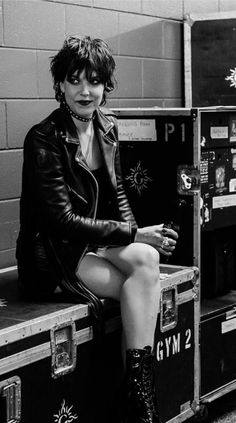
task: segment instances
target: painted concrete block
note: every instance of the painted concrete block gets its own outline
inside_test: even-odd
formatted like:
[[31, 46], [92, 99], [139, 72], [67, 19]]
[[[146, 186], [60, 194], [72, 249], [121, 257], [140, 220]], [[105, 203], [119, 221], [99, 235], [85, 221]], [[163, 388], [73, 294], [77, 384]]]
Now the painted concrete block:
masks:
[[2, 1], [0, 1], [0, 45], [3, 45], [3, 12]]
[[7, 147], [6, 129], [6, 107], [5, 102], [1, 101], [0, 104], [0, 141], [0, 149], [3, 149]]
[[199, 1], [193, 0], [185, 0], [184, 3], [184, 16], [185, 14], [194, 13], [203, 13], [218, 12], [219, 10], [219, 4], [218, 0], [197, 0]]
[[16, 265], [15, 250], [16, 249], [12, 249], [8, 250], [0, 251], [0, 266], [1, 270], [3, 268], [10, 267]]
[[235, 0], [219, 0], [219, 11], [236, 11], [236, 4]]
[[66, 6], [66, 35], [76, 34], [81, 36], [90, 35], [91, 37], [100, 38], [104, 39], [109, 45], [114, 54], [118, 52], [118, 12], [99, 9], [93, 9], [82, 7], [81, 8], [74, 6]]
[[116, 57], [117, 70], [116, 77], [118, 86], [116, 91], [113, 92], [114, 98], [130, 98], [142, 97], [142, 61], [138, 59], [126, 58]]
[[164, 50], [163, 54], [164, 58], [178, 59], [182, 59], [183, 55], [183, 25], [182, 23], [165, 20], [163, 23], [163, 38]]
[[184, 100], [181, 98], [177, 98], [179, 99], [165, 99], [163, 102], [163, 107], [166, 108], [179, 108], [184, 107]]
[[163, 21], [154, 17], [142, 16], [134, 15], [125, 13], [120, 15], [120, 49], [119, 53], [123, 55], [160, 58], [163, 57], [162, 41], [163, 37]]
[[[55, 98], [55, 94], [53, 88], [53, 81], [50, 70], [50, 63], [51, 57], [55, 55], [57, 51], [38, 51], [37, 54], [37, 64], [38, 86], [38, 93], [40, 98], [48, 98], [53, 99]], [[61, 40], [61, 44], [60, 48], [62, 47], [64, 40], [65, 39]]]
[[142, 13], [147, 14], [159, 17], [164, 17], [170, 19], [175, 19], [182, 20], [183, 16], [183, 2], [180, 0], [143, 0], [143, 6]]
[[162, 107], [163, 101], [160, 99], [147, 99], [140, 98], [136, 99], [120, 99], [120, 103], [119, 107], [142, 108], [151, 108], [155, 107], [159, 108]]
[[2, 48], [0, 51], [0, 94], [1, 98], [25, 98], [29, 97], [31, 98], [37, 96], [37, 83], [36, 60], [36, 53], [32, 51], [12, 49], [8, 49]]
[[9, 151], [0, 151], [0, 179], [2, 182], [0, 185], [0, 200], [4, 199], [8, 199], [19, 198], [21, 191], [21, 186], [22, 164], [22, 150], [11, 150]]
[[7, 122], [8, 144], [9, 148], [22, 148], [25, 137], [29, 129], [34, 125], [38, 123], [51, 113], [54, 109], [58, 107], [58, 103], [54, 100], [21, 100], [16, 101], [7, 101], [7, 115], [8, 117]]
[[9, 228], [9, 224], [4, 223], [3, 225], [0, 221], [0, 250], [2, 250], [6, 249], [11, 248], [11, 238]]
[[0, 201], [0, 222], [3, 223], [7, 223], [19, 220], [19, 199], [16, 199], [12, 200], [6, 200]]
[[119, 107], [119, 100], [111, 98], [107, 98], [106, 108], [107, 107], [111, 109], [114, 108]]
[[179, 61], [166, 60], [162, 61], [157, 60], [155, 61], [148, 60], [144, 60], [143, 82], [144, 86], [144, 97], [150, 97], [173, 98], [177, 98], [181, 97], [182, 93], [182, 71], [181, 62]]
[[4, 38], [7, 46], [14, 46], [26, 48], [36, 48], [41, 49], [45, 48], [56, 49], [60, 47], [61, 40], [64, 36], [65, 32], [65, 23], [64, 6], [57, 3], [33, 1], [4, 0]]
[[93, 0], [50, 0], [50, 1], [59, 3], [68, 4], [77, 5], [81, 5], [91, 7], [93, 6]]
[[114, 0], [94, 0], [94, 7], [119, 10], [122, 11], [128, 11], [134, 13], [141, 13], [142, 8], [142, 4], [141, 0], [118, 0], [120, 1]]
[[16, 246], [16, 241], [18, 236], [19, 230], [19, 222], [13, 222], [9, 223], [3, 223], [5, 224], [0, 223], [0, 251], [13, 248]]
[[19, 220], [18, 221], [12, 222], [9, 229], [10, 230], [11, 244], [10, 248], [14, 248], [16, 245], [17, 240], [19, 232], [20, 225]]

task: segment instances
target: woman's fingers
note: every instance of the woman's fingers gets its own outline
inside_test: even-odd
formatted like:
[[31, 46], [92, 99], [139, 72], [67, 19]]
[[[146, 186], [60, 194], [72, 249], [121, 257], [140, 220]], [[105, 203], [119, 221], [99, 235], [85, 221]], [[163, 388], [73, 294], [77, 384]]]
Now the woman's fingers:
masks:
[[165, 228], [165, 226], [162, 230], [163, 235], [168, 236], [174, 239], [178, 239], [178, 233], [172, 229], [168, 228]]

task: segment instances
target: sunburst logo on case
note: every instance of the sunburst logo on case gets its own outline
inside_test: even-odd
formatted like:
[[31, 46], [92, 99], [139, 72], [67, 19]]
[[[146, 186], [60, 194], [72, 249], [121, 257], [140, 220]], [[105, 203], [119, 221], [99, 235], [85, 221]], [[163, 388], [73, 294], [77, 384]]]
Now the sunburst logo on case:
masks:
[[147, 175], [148, 170], [142, 167], [140, 160], [135, 167], [130, 169], [130, 175], [125, 177], [125, 179], [130, 181], [130, 185], [132, 189], [133, 188], [137, 191], [140, 196], [143, 190], [148, 188], [148, 182], [153, 180]]
[[230, 87], [235, 87], [236, 89], [236, 68], [232, 69], [230, 69], [231, 74], [225, 78], [226, 81], [230, 81]]
[[71, 423], [79, 418], [78, 417], [78, 416], [72, 412], [73, 405], [71, 406], [70, 407], [65, 405], [65, 400], [63, 400], [61, 407], [61, 408], [58, 413], [54, 415], [54, 423]]

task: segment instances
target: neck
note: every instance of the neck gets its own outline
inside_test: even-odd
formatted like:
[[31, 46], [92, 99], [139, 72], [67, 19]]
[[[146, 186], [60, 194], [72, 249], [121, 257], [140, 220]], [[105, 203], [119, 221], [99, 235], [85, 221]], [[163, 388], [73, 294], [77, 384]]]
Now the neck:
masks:
[[85, 133], [89, 134], [92, 130], [91, 128], [93, 127], [93, 122], [91, 120], [87, 122], [80, 121], [72, 116], [71, 116], [77, 130], [78, 135]]

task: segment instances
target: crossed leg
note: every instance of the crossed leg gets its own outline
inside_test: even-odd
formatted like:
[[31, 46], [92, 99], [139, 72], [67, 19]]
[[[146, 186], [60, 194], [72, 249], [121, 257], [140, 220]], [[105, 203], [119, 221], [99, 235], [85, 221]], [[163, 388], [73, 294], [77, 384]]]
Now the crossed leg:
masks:
[[160, 293], [159, 276], [159, 254], [154, 248], [149, 245], [140, 243], [134, 243], [123, 247], [113, 247], [99, 250], [97, 254], [89, 253], [83, 258], [77, 270], [78, 274], [84, 282], [88, 288], [98, 296], [104, 298], [112, 298], [120, 301], [122, 323], [123, 327], [125, 346], [126, 349], [141, 349], [148, 345], [153, 346], [155, 328], [157, 315], [159, 311], [159, 297]]

